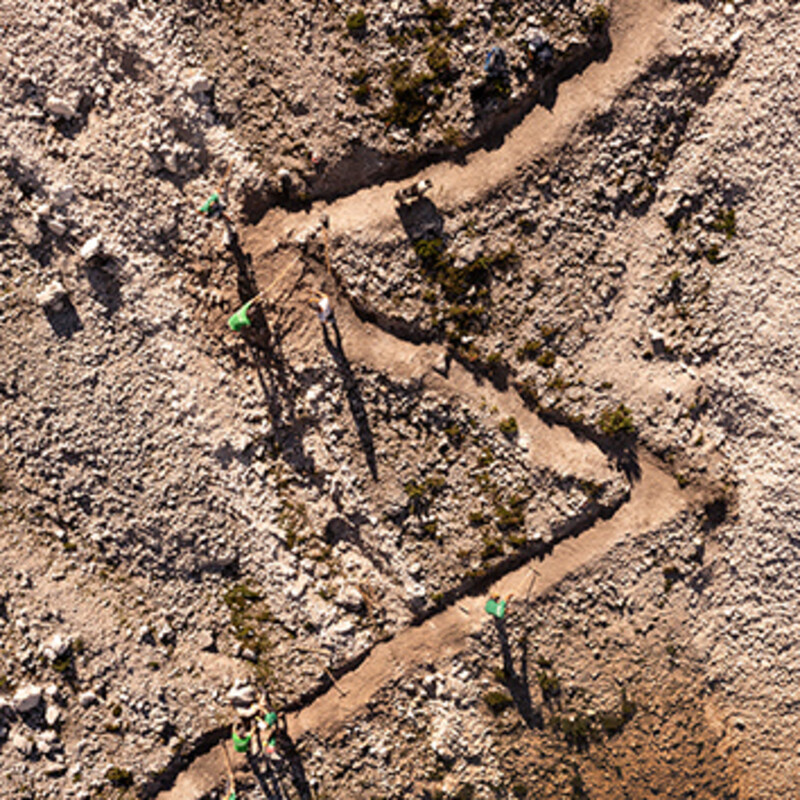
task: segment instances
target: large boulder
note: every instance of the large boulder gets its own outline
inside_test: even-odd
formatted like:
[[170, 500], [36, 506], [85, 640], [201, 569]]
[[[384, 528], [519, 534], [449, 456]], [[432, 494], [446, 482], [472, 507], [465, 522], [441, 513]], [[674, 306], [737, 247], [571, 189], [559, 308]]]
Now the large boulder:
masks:
[[19, 714], [23, 714], [33, 710], [42, 702], [42, 690], [33, 684], [29, 684], [18, 689], [13, 696], [12, 703], [15, 711]]

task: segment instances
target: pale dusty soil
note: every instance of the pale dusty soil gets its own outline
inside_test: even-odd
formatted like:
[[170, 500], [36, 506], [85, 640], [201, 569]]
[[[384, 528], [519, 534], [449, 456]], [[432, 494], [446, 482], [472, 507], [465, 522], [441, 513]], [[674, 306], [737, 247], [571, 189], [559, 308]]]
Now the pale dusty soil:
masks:
[[[92, 798], [119, 794], [110, 767], [130, 769], [133, 795], [217, 798], [225, 772], [218, 744], [232, 715], [224, 694], [236, 675], [262, 683], [289, 713], [283, 764], [258, 782], [242, 768], [242, 796], [313, 797], [791, 797], [797, 794], [796, 545], [798, 436], [794, 202], [798, 98], [794, 89], [800, 18], [792, 3], [613, 3], [610, 54], [561, 85], [552, 108], [534, 107], [498, 146], [423, 169], [434, 188], [413, 216], [397, 216], [390, 180], [345, 193], [380, 174], [378, 158], [336, 200], [299, 211], [276, 207], [250, 226], [260, 204], [276, 199], [274, 164], [256, 163], [219, 101], [237, 80], [220, 65], [218, 90], [189, 94], [186, 66], [202, 63], [190, 4], [51, 2], [33, 10], [0, 3], [1, 131], [0, 553], [10, 568], [0, 575], [0, 789], [11, 796]], [[413, 252], [433, 224], [456, 271], [513, 244], [511, 266], [488, 270], [455, 301]], [[222, 226], [202, 221], [193, 210], [230, 164], [239, 249], [221, 245]], [[270, 300], [244, 337], [225, 329], [227, 315], [277, 277]], [[602, 432], [604, 415], [623, 403], [636, 424], [636, 450]], [[340, 338], [326, 338], [305, 301], [320, 288], [333, 297]], [[497, 628], [481, 611], [487, 591], [514, 592], [507, 628]], [[42, 309], [36, 294], [57, 278], [70, 296], [66, 309]], [[30, 683], [46, 691], [34, 712], [14, 712], [15, 692]], [[438, 316], [479, 302], [487, 307], [465, 330]], [[55, 633], [71, 640], [66, 670], [46, 654]], [[85, 263], [76, 250], [94, 234], [103, 238], [104, 258]], [[59, 121], [45, 105], [55, 94], [74, 104], [74, 119]], [[330, 158], [346, 129], [318, 127], [317, 137]], [[224, 40], [231, 9], [223, 4], [207, 17]], [[321, 215], [330, 216], [330, 271], [325, 262]], [[505, 528], [502, 517], [522, 497], [523, 517]], [[498, 426], [513, 416], [519, 432], [506, 437]], [[297, 34], [276, 21], [275, 42]], [[373, 118], [362, 126], [366, 137], [381, 137]], [[292, 115], [308, 128], [315, 110]], [[261, 149], [281, 141], [264, 129]]]

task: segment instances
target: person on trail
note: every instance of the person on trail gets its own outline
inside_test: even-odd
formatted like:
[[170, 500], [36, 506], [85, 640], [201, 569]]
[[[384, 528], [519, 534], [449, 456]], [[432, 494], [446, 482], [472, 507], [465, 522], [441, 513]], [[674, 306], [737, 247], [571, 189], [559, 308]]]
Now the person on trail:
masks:
[[250, 751], [253, 737], [253, 717], [245, 717], [239, 719], [233, 723], [231, 736], [233, 744], [234, 751], [238, 753], [247, 753]]
[[395, 204], [398, 211], [412, 205], [422, 199], [427, 192], [432, 188], [432, 182], [430, 179], [423, 179], [409, 186], [399, 189], [394, 196]]
[[326, 294], [322, 293], [320, 295], [309, 300], [309, 304], [317, 313], [319, 320], [324, 324], [330, 321], [335, 323], [333, 309], [329, 298]]
[[484, 71], [488, 77], [493, 78], [505, 76], [508, 70], [505, 51], [497, 46], [493, 46], [487, 53], [484, 63]]
[[528, 61], [536, 69], [543, 71], [549, 68], [554, 56], [554, 51], [547, 36], [541, 31], [535, 30], [530, 33], [526, 45]]
[[214, 191], [210, 197], [199, 207], [198, 211], [206, 216], [210, 219], [215, 219], [224, 218], [229, 221], [230, 220], [225, 213], [226, 206], [223, 202], [219, 191]]
[[509, 594], [504, 600], [500, 598], [499, 593], [491, 596], [485, 605], [485, 611], [496, 618], [501, 621], [505, 619], [508, 603], [513, 595]]
[[230, 163], [219, 186], [203, 204], [198, 208], [198, 212], [212, 220], [219, 219], [223, 220], [226, 226], [224, 236], [224, 246], [227, 247], [231, 245], [234, 239], [234, 225], [233, 221], [226, 212], [226, 201], [225, 203], [226, 192], [224, 188], [227, 183], [231, 170]]
[[[264, 717], [257, 720], [258, 733], [262, 751], [270, 758], [277, 758], [276, 743], [276, 736], [278, 717], [277, 713], [267, 709], [263, 701], [259, 705], [259, 715]], [[265, 747], [261, 741], [261, 735], [262, 731], [267, 742]]]

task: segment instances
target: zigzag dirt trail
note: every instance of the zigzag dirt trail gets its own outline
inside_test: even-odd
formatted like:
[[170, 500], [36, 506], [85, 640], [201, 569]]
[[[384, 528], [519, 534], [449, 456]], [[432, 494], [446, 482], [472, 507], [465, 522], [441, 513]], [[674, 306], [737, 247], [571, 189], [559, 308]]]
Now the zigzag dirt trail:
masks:
[[[500, 147], [493, 150], [478, 150], [467, 157], [463, 163], [441, 162], [418, 173], [415, 179], [429, 178], [434, 185], [429, 196], [439, 209], [448, 209], [476, 202], [482, 194], [512, 178], [515, 172], [534, 160], [543, 158], [563, 144], [582, 121], [606, 109], [627, 85], [645, 70], [647, 63], [659, 54], [672, 5], [666, 0], [616, 0], [613, 5], [611, 34], [612, 48], [607, 61], [592, 63], [582, 72], [559, 86], [557, 99], [551, 110], [538, 105], [508, 134]], [[399, 227], [393, 199], [395, 190], [409, 180], [374, 185], [329, 204], [317, 202], [308, 213], [292, 213], [276, 208], [268, 213], [256, 230], [273, 242], [283, 241], [294, 232], [316, 224], [322, 210], [329, 214], [332, 234], [344, 233], [356, 239], [361, 231], [374, 240], [380, 233], [391, 238]]]
[[[451, 208], [475, 200], [486, 190], [512, 177], [517, 168], [556, 149], [584, 119], [606, 107], [643, 69], [660, 48], [670, 7], [665, 0], [617, 0], [613, 7], [612, 50], [607, 62], [595, 63], [560, 87], [554, 109], [535, 108], [495, 151], [476, 151], [461, 165], [442, 163], [425, 170], [418, 177], [430, 177], [434, 186], [432, 198], [438, 207]], [[577, 473], [603, 470], [606, 459], [596, 445], [578, 440], [567, 428], [547, 425], [526, 409], [514, 392], [503, 393], [486, 384], [479, 386], [468, 372], [454, 363], [446, 378], [431, 369], [444, 350], [438, 345], [412, 345], [360, 320], [345, 303], [339, 303], [337, 313], [347, 355], [353, 362], [376, 366], [402, 377], [422, 377], [433, 390], [457, 396], [481, 396], [519, 419], [521, 438], [529, 444], [532, 459]], [[376, 645], [357, 668], [342, 676], [338, 684], [344, 695], [333, 688], [287, 718], [288, 733], [296, 743], [306, 732], [331, 730], [361, 710], [378, 689], [388, 681], [423, 662], [441, 662], [464, 647], [468, 636], [487, 622], [483, 595], [464, 597], [417, 626], [406, 629], [391, 640]], [[629, 498], [609, 520], [597, 521], [579, 536], [560, 542], [535, 566], [538, 575], [531, 591], [531, 564], [526, 564], [498, 579], [488, 591], [516, 595], [518, 602], [532, 602], [572, 571], [586, 567], [630, 533], [646, 531], [660, 526], [685, 508], [689, 498], [653, 458], [642, 455], [640, 477], [632, 486]], [[308, 212], [292, 213], [275, 209], [243, 236], [244, 249], [252, 255], [253, 263], [268, 265], [255, 270], [258, 286], [266, 286], [282, 267], [274, 253], [279, 242], [317, 224], [321, 212], [328, 212], [332, 231], [357, 237], [362, 230], [371, 236], [397, 236], [399, 225], [392, 198], [398, 184], [387, 183], [360, 191], [329, 204], [319, 203]], [[158, 795], [159, 800], [196, 800], [220, 785], [227, 774], [222, 748], [219, 744], [194, 760], [177, 778], [173, 786]], [[311, 338], [320, 334], [311, 320], [292, 335]]]

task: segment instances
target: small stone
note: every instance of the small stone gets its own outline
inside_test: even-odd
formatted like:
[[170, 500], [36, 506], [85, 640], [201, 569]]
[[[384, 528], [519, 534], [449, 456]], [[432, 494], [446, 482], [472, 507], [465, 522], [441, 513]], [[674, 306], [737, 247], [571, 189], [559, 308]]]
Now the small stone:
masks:
[[48, 220], [47, 225], [48, 229], [56, 236], [62, 236], [66, 233], [67, 229], [67, 225], [63, 221], [56, 218], [52, 218]]
[[39, 687], [29, 684], [19, 689], [14, 695], [12, 701], [14, 709], [18, 714], [23, 714], [32, 710], [38, 706], [42, 699], [42, 691]]
[[52, 730], [46, 730], [36, 736], [35, 741], [37, 749], [43, 754], [48, 755], [61, 748], [61, 744], [58, 739], [58, 734]]
[[357, 611], [361, 609], [363, 605], [363, 599], [357, 588], [346, 584], [339, 592], [335, 600], [336, 604], [346, 610]]
[[163, 159], [164, 165], [167, 171], [173, 174], [177, 174], [179, 169], [177, 156], [174, 151], [169, 151], [164, 155]]
[[80, 705], [84, 708], [88, 708], [98, 703], [99, 700], [96, 694], [92, 690], [88, 690], [81, 693], [78, 698]]
[[449, 359], [447, 354], [443, 352], [440, 355], [432, 365], [432, 369], [446, 378], [449, 371]]
[[197, 636], [197, 647], [202, 651], [214, 651], [216, 646], [215, 643], [215, 638], [212, 632], [208, 631], [201, 631]]
[[55, 727], [59, 721], [61, 716], [60, 710], [56, 707], [51, 705], [46, 708], [45, 715], [45, 720], [48, 726]]
[[163, 645], [168, 645], [175, 642], [175, 632], [166, 622], [159, 630], [157, 636], [159, 642]]
[[208, 77], [201, 72], [196, 72], [189, 76], [186, 82], [186, 89], [189, 94], [197, 94], [209, 92], [212, 88], [212, 83]]
[[68, 295], [62, 283], [58, 280], [54, 280], [41, 292], [37, 294], [36, 299], [37, 304], [43, 308], [50, 308], [55, 311], [63, 309], [64, 301]]
[[665, 336], [659, 331], [650, 327], [648, 332], [654, 352], [663, 352], [665, 345]]
[[151, 628], [147, 624], [140, 626], [137, 636], [138, 642], [140, 643], [155, 644]]
[[237, 682], [234, 686], [228, 693], [228, 700], [235, 706], [240, 706], [244, 707], [254, 704], [256, 700], [256, 696], [254, 688], [249, 684], [241, 682]]
[[96, 236], [87, 240], [81, 248], [80, 251], [80, 255], [83, 260], [87, 262], [102, 254], [103, 244], [100, 236]]
[[69, 119], [75, 116], [77, 112], [75, 105], [63, 97], [52, 96], [46, 101], [45, 110], [52, 115]]
[[56, 189], [53, 193], [53, 201], [58, 206], [64, 206], [74, 199], [75, 195], [74, 187], [70, 184], [64, 184]]
[[60, 634], [56, 633], [42, 646], [41, 653], [48, 661], [54, 661], [65, 655], [70, 649], [72, 642], [71, 637], [64, 637]]
[[20, 732], [15, 732], [11, 738], [11, 745], [27, 759], [33, 755], [35, 747], [34, 742]]

